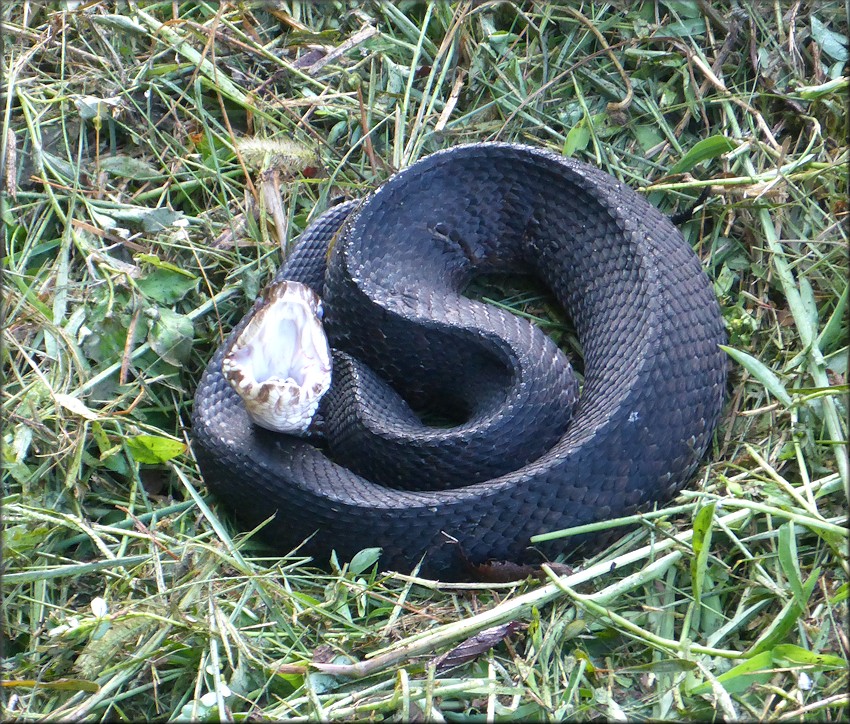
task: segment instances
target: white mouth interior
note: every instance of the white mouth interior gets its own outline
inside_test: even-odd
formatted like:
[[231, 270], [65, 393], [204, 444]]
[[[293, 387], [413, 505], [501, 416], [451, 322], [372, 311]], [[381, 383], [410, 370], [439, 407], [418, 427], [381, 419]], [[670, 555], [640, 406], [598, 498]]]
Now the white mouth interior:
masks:
[[231, 361], [242, 369], [244, 373], [258, 383], [270, 381], [291, 381], [301, 387], [309, 373], [311, 364], [318, 356], [315, 345], [307, 329], [302, 308], [295, 305], [288, 305], [278, 309], [271, 309], [265, 315], [269, 318], [255, 330], [255, 335], [242, 347], [234, 350], [231, 355]]
[[282, 282], [265, 291], [266, 304], [260, 308], [226, 354], [222, 364], [222, 370], [229, 383], [240, 394], [253, 421], [266, 428], [282, 432], [297, 433], [306, 431], [317, 409], [319, 400], [329, 387], [331, 367], [329, 347], [319, 318], [320, 302], [310, 288], [292, 282]]

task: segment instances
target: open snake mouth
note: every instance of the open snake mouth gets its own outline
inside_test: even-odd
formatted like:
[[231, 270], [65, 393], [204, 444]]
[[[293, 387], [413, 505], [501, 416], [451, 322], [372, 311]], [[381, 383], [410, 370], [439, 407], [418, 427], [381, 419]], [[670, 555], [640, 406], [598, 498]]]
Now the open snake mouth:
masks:
[[255, 424], [274, 431], [295, 434], [306, 432], [317, 410], [320, 399], [330, 386], [331, 374], [331, 361], [328, 343], [321, 323], [322, 309], [318, 296], [307, 286], [296, 282], [284, 281], [272, 284], [264, 290], [262, 303], [246, 326], [225, 351], [221, 366], [224, 377], [243, 400], [249, 416]]

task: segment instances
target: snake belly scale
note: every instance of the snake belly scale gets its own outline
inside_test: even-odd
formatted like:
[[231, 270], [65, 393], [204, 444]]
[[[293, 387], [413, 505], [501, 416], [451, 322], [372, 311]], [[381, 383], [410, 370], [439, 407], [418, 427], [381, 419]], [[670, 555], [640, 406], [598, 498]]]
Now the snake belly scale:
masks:
[[[197, 389], [193, 417], [194, 449], [207, 485], [248, 527], [267, 522], [261, 536], [282, 553], [295, 547], [324, 561], [334, 549], [343, 561], [365, 547], [382, 548], [381, 567], [408, 571], [421, 561], [424, 575], [449, 579], [467, 576], [466, 566], [492, 560], [536, 562], [595, 541], [586, 535], [532, 547], [528, 539], [537, 534], [621, 516], [665, 503], [688, 481], [706, 450], [723, 405], [726, 371], [723, 324], [714, 291], [695, 254], [669, 219], [621, 182], [591, 166], [534, 147], [484, 142], [436, 152], [394, 176], [364, 201], [332, 208], [307, 229], [276, 277], [306, 283], [323, 298], [326, 331], [333, 354], [333, 382], [320, 407], [325, 429], [322, 439], [269, 432], [253, 424], [221, 372], [224, 344], [212, 358]], [[563, 353], [532, 323], [460, 294], [475, 275], [495, 271], [531, 273], [550, 290], [574, 323], [584, 356], [584, 383], [577, 402], [577, 382]], [[449, 427], [426, 427], [418, 413], [435, 405], [458, 423]], [[259, 301], [232, 333], [237, 335], [263, 302]]]

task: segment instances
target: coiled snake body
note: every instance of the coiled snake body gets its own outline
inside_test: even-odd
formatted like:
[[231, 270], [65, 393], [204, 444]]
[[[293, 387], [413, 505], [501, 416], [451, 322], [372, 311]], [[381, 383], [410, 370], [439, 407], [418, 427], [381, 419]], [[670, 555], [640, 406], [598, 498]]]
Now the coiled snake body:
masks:
[[[303, 281], [323, 297], [326, 330], [333, 352], [333, 383], [321, 406], [327, 443], [264, 430], [251, 423], [239, 398], [222, 375], [223, 346], [212, 359], [197, 390], [193, 421], [194, 448], [207, 484], [248, 527], [273, 517], [261, 534], [283, 552], [307, 541], [301, 550], [326, 559], [332, 549], [344, 560], [365, 547], [382, 547], [381, 567], [410, 571], [424, 557], [422, 572], [439, 578], [463, 577], [465, 564], [490, 560], [537, 561], [565, 550], [555, 542], [529, 547], [532, 535], [620, 516], [665, 502], [687, 482], [706, 449], [723, 404], [726, 364], [720, 344], [725, 338], [717, 300], [697, 258], [669, 219], [624, 185], [593, 167], [538, 149], [510, 144], [473, 144], [435, 153], [393, 177], [359, 206], [336, 207], [309, 227], [276, 278]], [[572, 319], [584, 354], [584, 385], [577, 404], [577, 384], [564, 355], [536, 326], [507, 312], [459, 295], [475, 274], [508, 270], [532, 273], [547, 287]], [[431, 409], [456, 424], [430, 428], [420, 423], [420, 412]], [[263, 300], [232, 333], [237, 335]], [[570, 550], [585, 540], [568, 538]]]

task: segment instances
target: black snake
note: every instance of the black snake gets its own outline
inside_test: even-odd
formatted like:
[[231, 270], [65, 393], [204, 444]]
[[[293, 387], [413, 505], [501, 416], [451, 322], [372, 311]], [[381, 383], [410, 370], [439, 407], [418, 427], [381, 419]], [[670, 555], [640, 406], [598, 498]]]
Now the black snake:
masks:
[[[483, 143], [436, 152], [391, 178], [365, 201], [333, 208], [309, 227], [276, 278], [304, 282], [323, 298], [326, 331], [333, 353], [333, 382], [319, 409], [324, 433], [304, 437], [270, 432], [254, 425], [221, 370], [227, 343], [213, 357], [196, 392], [193, 420], [194, 449], [207, 485], [248, 527], [267, 523], [261, 535], [281, 552], [296, 548], [325, 560], [334, 549], [343, 561], [365, 547], [382, 547], [381, 567], [408, 571], [424, 558], [423, 574], [446, 578], [464, 577], [466, 566], [492, 560], [531, 562], [574, 549], [583, 538], [530, 547], [532, 535], [625, 515], [667, 501], [689, 480], [707, 447], [723, 406], [726, 370], [723, 326], [717, 301], [698, 259], [671, 221], [625, 185], [597, 169], [543, 150], [512, 144]], [[533, 324], [501, 309], [460, 295], [476, 274], [504, 271], [531, 273], [548, 288], [572, 320], [583, 352], [585, 380], [576, 405], [577, 384], [564, 353]], [[261, 299], [231, 335], [231, 342], [267, 301]], [[443, 425], [424, 425], [429, 414], [443, 420]]]

